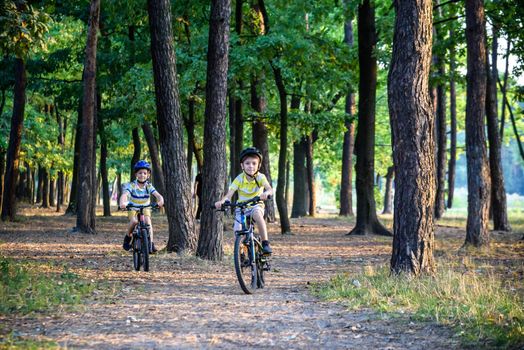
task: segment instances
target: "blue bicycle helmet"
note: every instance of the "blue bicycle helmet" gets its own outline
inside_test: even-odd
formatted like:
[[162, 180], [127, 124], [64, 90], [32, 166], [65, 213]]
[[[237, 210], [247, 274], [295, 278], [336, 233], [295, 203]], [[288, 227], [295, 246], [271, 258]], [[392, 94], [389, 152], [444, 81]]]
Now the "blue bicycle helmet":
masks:
[[145, 170], [151, 171], [151, 167], [150, 165], [147, 161], [143, 160], [139, 160], [134, 166], [134, 171], [136, 172], [142, 169], [147, 169]]

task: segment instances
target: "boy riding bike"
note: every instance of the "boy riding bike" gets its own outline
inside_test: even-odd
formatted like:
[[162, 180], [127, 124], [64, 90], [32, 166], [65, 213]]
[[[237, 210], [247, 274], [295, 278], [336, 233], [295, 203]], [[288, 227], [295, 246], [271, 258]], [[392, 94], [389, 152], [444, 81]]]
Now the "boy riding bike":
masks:
[[[157, 192], [153, 186], [148, 180], [151, 173], [151, 167], [149, 163], [143, 160], [139, 160], [134, 166], [134, 170], [136, 178], [134, 181], [130, 182], [123, 192], [119, 202], [120, 209], [125, 209], [128, 204], [138, 206], [150, 205], [150, 196], [153, 195], [157, 199], [157, 203], [160, 208], [164, 205], [164, 200], [161, 194]], [[128, 215], [129, 221], [128, 232], [125, 236], [123, 246], [124, 250], [130, 250], [131, 248], [132, 233], [138, 222], [136, 212], [139, 209], [133, 209], [128, 211]], [[151, 209], [148, 208], [144, 209], [145, 221], [150, 227], [151, 249], [151, 253], [155, 253], [157, 250], [154, 245], [153, 240], [153, 229], [151, 221]]]
[[[223, 198], [215, 203], [215, 208], [220, 209], [223, 203], [230, 200], [234, 193], [238, 190], [238, 202], [244, 202], [259, 196], [261, 200], [266, 200], [269, 196], [273, 195], [273, 191], [265, 175], [259, 172], [263, 157], [261, 152], [256, 147], [250, 147], [243, 150], [240, 154], [240, 161], [243, 172], [235, 178], [229, 187], [228, 191]], [[263, 252], [270, 255], [272, 251], [268, 238], [267, 228], [264, 218], [264, 203], [257, 203], [249, 208], [244, 214], [250, 215], [254, 221], [261, 236], [262, 240]], [[240, 217], [238, 209], [235, 214], [235, 222], [234, 230], [237, 231], [241, 229], [241, 224], [239, 223]]]

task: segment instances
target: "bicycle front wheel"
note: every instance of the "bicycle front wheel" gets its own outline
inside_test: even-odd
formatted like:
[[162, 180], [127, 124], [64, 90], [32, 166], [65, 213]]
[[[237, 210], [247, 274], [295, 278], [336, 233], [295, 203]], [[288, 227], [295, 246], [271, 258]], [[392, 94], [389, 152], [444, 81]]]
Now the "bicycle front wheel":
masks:
[[236, 235], [234, 250], [234, 262], [237, 278], [242, 289], [247, 294], [252, 294], [258, 289], [258, 280], [257, 265], [255, 259], [250, 250], [250, 245], [244, 242], [246, 236], [240, 235]]
[[148, 270], [149, 272], [149, 245], [148, 232], [146, 229], [142, 229], [142, 244], [141, 248], [142, 252], [142, 260], [143, 270], [147, 272]]

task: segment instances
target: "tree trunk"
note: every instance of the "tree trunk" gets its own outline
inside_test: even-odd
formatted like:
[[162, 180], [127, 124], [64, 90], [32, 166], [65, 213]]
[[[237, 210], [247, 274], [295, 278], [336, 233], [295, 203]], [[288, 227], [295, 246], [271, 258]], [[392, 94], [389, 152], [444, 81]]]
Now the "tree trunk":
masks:
[[290, 175], [290, 161], [288, 160], [286, 164], [286, 174], [285, 193], [285, 201], [288, 208], [289, 208], [290, 201], [289, 200], [289, 193]]
[[391, 261], [391, 271], [395, 273], [406, 272], [415, 275], [434, 272], [435, 264], [433, 256], [434, 239], [435, 167], [434, 112], [429, 94], [429, 75], [431, 63], [432, 35], [432, 2], [428, 0], [395, 2], [396, 15], [392, 59], [388, 79], [388, 101], [392, 133], [395, 180], [393, 251]]
[[204, 170], [202, 174], [203, 182], [203, 189], [202, 200], [204, 204], [202, 208], [200, 233], [198, 243], [197, 255], [203, 258], [211, 260], [221, 260], [223, 256], [223, 230], [222, 215], [217, 215], [210, 205], [220, 198], [224, 192], [224, 185], [227, 177], [225, 144], [226, 140], [226, 107], [229, 40], [229, 26], [231, 9], [230, 0], [212, 0], [209, 30], [207, 65], [205, 121], [204, 128]]
[[167, 252], [183, 252], [189, 250], [193, 251], [196, 246], [196, 238], [191, 210], [191, 191], [187, 165], [187, 159], [184, 153], [183, 136], [183, 122], [180, 107], [180, 102], [176, 72], [176, 58], [173, 43], [171, 12], [171, 4], [169, 0], [162, 0], [158, 1], [148, 0], [149, 23], [151, 35], [151, 48], [153, 65], [157, 113], [157, 121], [159, 132], [160, 148], [162, 156], [162, 163], [166, 192], [164, 193], [169, 227], [169, 238], [167, 246]]
[[[266, 99], [259, 91], [258, 85], [266, 78], [263, 72], [258, 77], [253, 76], [251, 83], [251, 106], [257, 113], [257, 117], [253, 120], [252, 132], [253, 145], [261, 151], [263, 156], [263, 162], [260, 171], [264, 174], [271, 185], [273, 184], [270, 170], [268, 138], [268, 133], [266, 123], [264, 119], [266, 111]], [[252, 3], [252, 10], [257, 14], [253, 27], [253, 31], [259, 35], [267, 35], [269, 28], [269, 21], [267, 12], [265, 6], [264, 0], [260, 0]], [[273, 200], [267, 200], [265, 210], [265, 217], [268, 222], [274, 222], [276, 219], [276, 213]]]
[[[265, 119], [266, 106], [266, 102], [264, 97], [258, 93], [258, 89], [260, 81], [255, 78], [253, 78], [251, 82], [251, 106], [257, 114], [252, 125], [252, 136], [253, 146], [259, 149], [263, 155], [263, 159], [260, 172], [264, 174], [271, 185], [272, 183], [272, 178], [270, 168], [268, 137], [268, 132]], [[268, 222], [274, 222], [276, 216], [274, 202], [273, 200], [267, 200], [265, 203], [265, 217]]]
[[493, 39], [492, 66], [491, 73], [489, 68], [488, 55], [486, 55], [486, 69], [487, 78], [486, 105], [487, 125], [489, 145], [489, 162], [491, 178], [491, 208], [493, 220], [493, 229], [499, 231], [510, 231], [511, 228], [508, 220], [506, 194], [502, 164], [501, 148], [502, 149], [499, 133], [498, 122], [497, 91], [496, 86], [498, 77], [497, 62], [497, 29], [494, 28]]
[[40, 165], [38, 165], [38, 181], [36, 197], [36, 203], [41, 203], [42, 201], [43, 184], [44, 174], [44, 168]]
[[79, 232], [86, 233], [96, 233], [95, 227], [96, 173], [95, 175], [96, 163], [95, 144], [96, 132], [96, 69], [97, 33], [99, 21], [100, 9], [100, 0], [91, 0], [89, 17], [88, 34], [86, 48], [86, 55], [84, 67], [83, 86], [83, 101], [82, 114], [83, 118], [80, 147], [78, 178], [77, 215], [76, 228]]
[[306, 172], [306, 153], [305, 155], [306, 148], [305, 140], [304, 138], [299, 141], [294, 142], [293, 147], [293, 177], [294, 181], [293, 198], [291, 217], [296, 218], [307, 215], [307, 208], [308, 198], [306, 188], [306, 182], [302, 180], [307, 177]]
[[484, 130], [485, 116], [486, 82], [486, 68], [485, 25], [483, 0], [466, 0], [466, 31], [467, 53], [467, 90], [466, 113], [466, 147], [468, 182], [468, 208], [467, 229], [465, 245], [483, 246], [489, 244], [489, 233], [488, 228], [491, 185]]
[[[455, 180], [456, 164], [457, 142], [457, 113], [456, 98], [455, 75], [455, 50], [452, 46], [450, 54], [450, 77], [451, 75], [450, 84], [450, 157], [448, 165], [448, 196], [447, 207], [452, 208]], [[453, 31], [450, 29], [450, 38], [454, 37]]]
[[150, 124], [146, 121], [142, 126], [142, 128], [148, 147], [151, 159], [152, 169], [152, 173], [153, 183], [155, 187], [162, 195], [166, 193], [164, 176], [163, 173], [159, 155], [159, 152], [153, 131]]
[[394, 166], [390, 166], [387, 170], [386, 179], [384, 202], [384, 208], [382, 214], [391, 214], [392, 212], [392, 198], [393, 200], [392, 191], [392, 187], [394, 175]]
[[[65, 122], [59, 112], [58, 107], [56, 100], [54, 102], [54, 109], [57, 123], [59, 130], [57, 142], [61, 149], [62, 153], [64, 152], [65, 144]], [[64, 174], [61, 170], [58, 172], [57, 185], [57, 193], [56, 212], [60, 212], [63, 202], [64, 194]]]
[[[440, 219], [444, 215], [445, 207], [445, 188], [446, 180], [447, 146], [446, 104], [446, 93], [444, 83], [440, 82], [437, 87], [437, 102], [436, 125], [437, 160], [436, 158], [437, 168], [437, 186], [435, 210], [435, 219]], [[439, 60], [439, 77], [445, 77], [444, 61], [441, 57]]]
[[307, 135], [306, 140], [307, 138], [306, 149], [306, 161], [307, 181], [309, 192], [309, 215], [314, 218], [316, 215], [317, 200], [316, 199], [316, 191], [314, 175], [313, 155], [314, 151], [314, 133]]
[[71, 184], [71, 189], [69, 199], [68, 207], [66, 210], [66, 214], [76, 215], [77, 211], [77, 207], [78, 179], [80, 157], [81, 147], [81, 139], [83, 120], [83, 114], [80, 101], [80, 105], [78, 111], [77, 125], [75, 129], [75, 139], [73, 167], [73, 172]]
[[42, 183], [42, 202], [41, 207], [44, 208], [49, 208], [49, 174], [47, 169], [46, 168], [42, 168], [42, 177], [43, 178], [39, 179]]
[[[341, 189], [340, 190], [340, 210], [339, 215], [344, 216], [353, 216], [352, 195], [352, 162], [354, 143], [354, 138], [355, 126], [353, 120], [355, 115], [356, 101], [354, 92], [350, 90], [346, 95], [345, 112], [346, 113], [345, 124], [347, 130], [344, 133], [342, 160]], [[348, 19], [344, 26], [344, 42], [351, 48], [354, 46], [354, 41], [352, 20]]]
[[287, 206], [285, 202], [285, 170], [287, 159], [287, 96], [280, 68], [272, 64], [275, 80], [279, 92], [280, 108], [280, 148], [279, 152], [278, 175], [276, 194], [276, 202], [279, 213], [281, 226], [281, 234], [287, 234], [291, 232], [290, 222], [289, 220]]
[[[501, 119], [500, 136], [501, 144], [503, 141], [505, 121], [505, 115], [506, 107], [505, 103], [507, 90], [507, 84], [509, 73], [509, 60], [511, 45], [511, 41], [509, 36], [508, 35], [507, 42], [506, 57], [505, 64], [505, 68], [503, 80], [503, 85], [501, 88], [502, 96]], [[497, 76], [497, 80], [498, 82], [498, 78]]]
[[133, 148], [134, 149], [131, 161], [130, 168], [130, 181], [133, 181], [135, 177], [134, 165], [141, 159], [141, 145], [139, 133], [139, 129], [137, 128], [133, 128], [132, 132]]
[[2, 221], [10, 220], [14, 221], [16, 213], [16, 198], [15, 193], [18, 174], [19, 160], [26, 98], [26, 71], [24, 59], [16, 58], [15, 63], [15, 69], [14, 73], [15, 77], [14, 91], [13, 108], [11, 123], [10, 135], [7, 154], [6, 168], [4, 180], [4, 187], [1, 217]]
[[376, 44], [375, 20], [374, 9], [371, 5], [369, 0], [365, 0], [358, 8], [359, 62], [360, 66], [359, 75], [359, 119], [355, 145], [357, 159], [356, 164], [357, 215], [356, 225], [348, 234], [363, 235], [369, 233], [391, 236], [391, 234], [378, 220], [376, 213], [376, 206], [374, 196], [374, 156], [375, 134], [375, 107], [377, 71], [377, 65], [374, 51]]
[[[103, 216], [107, 217], [111, 216], [110, 202], [109, 185], [107, 163], [107, 156], [108, 152], [107, 141], [107, 136], [105, 132], [105, 127], [103, 118], [101, 113], [99, 113], [98, 124], [99, 133], [100, 137], [100, 170], [102, 187], [103, 207]], [[101, 107], [99, 103], [99, 111]], [[100, 101], [100, 98], [97, 99]], [[100, 97], [100, 95], [97, 96]]]
[[55, 205], [55, 179], [54, 179], [51, 177], [50, 176], [49, 183], [49, 207], [54, 207]]

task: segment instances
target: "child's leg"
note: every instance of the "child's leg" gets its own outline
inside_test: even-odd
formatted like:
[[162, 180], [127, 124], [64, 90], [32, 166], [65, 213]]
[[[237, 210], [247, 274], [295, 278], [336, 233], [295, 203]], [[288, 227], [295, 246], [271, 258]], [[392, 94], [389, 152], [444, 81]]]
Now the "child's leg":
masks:
[[268, 235], [267, 230], [266, 223], [264, 219], [264, 211], [263, 209], [259, 207], [255, 207], [253, 210], [252, 214], [251, 214], [253, 219], [254, 219], [257, 226], [257, 229], [263, 241], [267, 241], [268, 239]]
[[150, 228], [150, 242], [154, 242], [153, 237], [153, 228], [151, 218], [150, 216], [145, 216], [145, 220], [146, 224], [148, 224]]
[[136, 217], [134, 216], [130, 218], [130, 220], [128, 228], [128, 235], [131, 236], [135, 226], [136, 226], [138, 222]]

